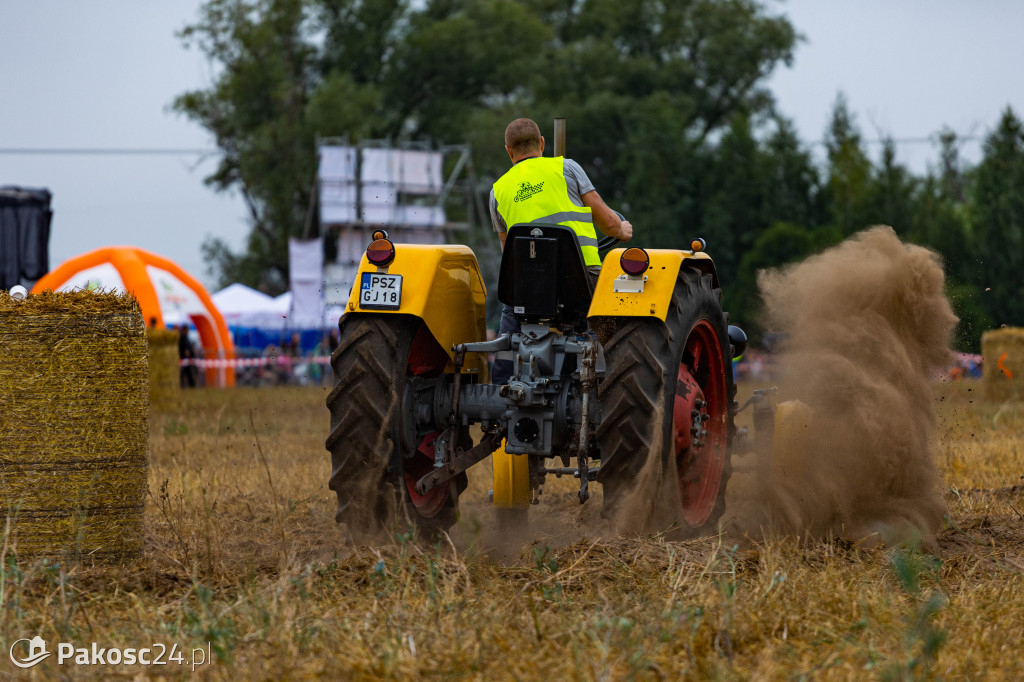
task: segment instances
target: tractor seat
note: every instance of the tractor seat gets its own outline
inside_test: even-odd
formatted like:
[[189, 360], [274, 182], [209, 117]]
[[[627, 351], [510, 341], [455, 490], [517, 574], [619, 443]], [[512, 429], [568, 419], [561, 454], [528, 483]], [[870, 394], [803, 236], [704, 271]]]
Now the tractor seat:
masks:
[[515, 318], [526, 323], [544, 323], [559, 327], [567, 325], [584, 329], [593, 292], [590, 275], [585, 266], [581, 250], [573, 230], [565, 225], [539, 223], [515, 224], [508, 230], [500, 268], [498, 295], [499, 301], [512, 307]]

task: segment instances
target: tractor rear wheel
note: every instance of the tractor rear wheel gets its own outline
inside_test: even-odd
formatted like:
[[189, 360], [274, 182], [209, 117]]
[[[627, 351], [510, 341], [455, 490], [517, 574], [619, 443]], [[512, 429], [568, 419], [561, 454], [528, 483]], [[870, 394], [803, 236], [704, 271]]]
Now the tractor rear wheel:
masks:
[[734, 396], [726, 315], [722, 310], [720, 289], [714, 288], [711, 276], [685, 265], [681, 268], [665, 323], [655, 319], [616, 320], [615, 331], [604, 345], [606, 376], [598, 388], [604, 415], [596, 433], [602, 456], [598, 479], [604, 490], [603, 514], [621, 531], [675, 530], [675, 535], [692, 536], [714, 528], [724, 511], [726, 485], [731, 472], [729, 457], [733, 427], [730, 407]]
[[[332, 355], [334, 386], [326, 401], [331, 415], [331, 429], [325, 445], [331, 453], [332, 471], [329, 486], [337, 495], [336, 521], [347, 525], [349, 536], [358, 543], [374, 542], [394, 530], [416, 528], [422, 537], [433, 539], [456, 523], [458, 495], [469, 482], [465, 474], [420, 496], [415, 489], [417, 480], [431, 471], [434, 461], [434, 441], [440, 433], [432, 433], [409, 443], [404, 426], [408, 416], [402, 413], [402, 400], [407, 380], [412, 376], [434, 377], [444, 372], [449, 357], [419, 318], [399, 315], [358, 315], [341, 321], [339, 346]], [[460, 432], [460, 445], [467, 448], [468, 432]]]

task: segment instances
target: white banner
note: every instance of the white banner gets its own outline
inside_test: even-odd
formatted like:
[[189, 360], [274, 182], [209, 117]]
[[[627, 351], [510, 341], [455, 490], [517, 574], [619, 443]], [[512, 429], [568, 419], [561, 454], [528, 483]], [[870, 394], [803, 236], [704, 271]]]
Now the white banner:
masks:
[[[361, 152], [354, 147], [344, 146], [320, 146], [318, 181], [321, 224], [336, 225], [362, 221], [370, 225], [385, 225], [440, 226], [446, 223], [445, 211], [441, 207], [416, 205], [417, 200], [402, 196], [403, 205], [399, 204], [401, 194], [425, 195], [436, 198], [443, 190], [443, 156], [442, 152], [421, 150], [400, 150], [389, 148], [363, 148]], [[361, 213], [357, 211], [357, 203], [361, 203]], [[356, 163], [361, 153], [361, 164]]]
[[356, 172], [357, 148], [348, 146], [320, 146], [318, 175], [320, 211], [321, 222], [325, 224], [347, 223], [357, 221], [356, 208]]
[[442, 171], [443, 155], [439, 152], [412, 150], [402, 150], [396, 152], [397, 160], [395, 164], [395, 173], [398, 190], [402, 192], [437, 195], [442, 191]]
[[310, 240], [306, 241], [289, 238], [289, 274], [292, 297], [291, 309], [288, 316], [290, 328], [316, 328], [322, 326], [323, 314], [322, 286], [323, 278], [323, 248], [320, 240]]
[[363, 220], [370, 225], [389, 225], [396, 223], [396, 211], [398, 199], [398, 192], [394, 187], [380, 183], [367, 183], [361, 187]]

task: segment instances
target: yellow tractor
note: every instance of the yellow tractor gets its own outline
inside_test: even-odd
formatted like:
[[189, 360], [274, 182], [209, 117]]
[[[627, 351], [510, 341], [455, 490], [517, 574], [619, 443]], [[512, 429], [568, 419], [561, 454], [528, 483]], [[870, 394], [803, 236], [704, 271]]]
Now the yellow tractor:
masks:
[[[451, 527], [458, 517], [458, 498], [467, 486], [466, 469], [493, 455], [493, 504], [518, 516], [535, 503], [547, 475], [578, 477], [580, 503], [587, 501], [591, 482], [602, 484], [606, 516], [634, 489], [649, 500], [658, 497], [678, 532], [691, 535], [713, 527], [722, 514], [734, 435], [735, 401], [730, 359], [742, 353], [747, 337], [727, 320], [716, 270], [702, 239], [694, 239], [689, 250], [617, 248], [606, 254], [596, 285], [590, 277], [572, 229], [556, 224], [529, 223], [509, 228], [499, 273], [498, 299], [512, 308], [522, 330], [486, 341], [484, 285], [474, 253], [466, 246], [394, 244], [379, 230], [363, 257], [340, 328], [340, 344], [333, 355], [334, 385], [327, 400], [332, 422], [326, 443], [332, 458], [330, 488], [338, 494], [337, 521], [346, 523], [355, 540], [372, 537], [396, 522], [431, 537]], [[503, 385], [489, 383], [488, 355], [513, 361], [512, 377]], [[638, 530], [651, 520], [640, 518], [633, 521]], [[644, 490], [656, 478], [659, 490]], [[659, 476], [640, 475], [653, 467]]]

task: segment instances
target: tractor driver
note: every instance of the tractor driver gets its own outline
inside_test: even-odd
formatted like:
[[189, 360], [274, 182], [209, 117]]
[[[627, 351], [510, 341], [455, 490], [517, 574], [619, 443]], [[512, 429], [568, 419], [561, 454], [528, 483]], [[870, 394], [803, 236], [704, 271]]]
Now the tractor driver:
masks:
[[[632, 227], [629, 221], [622, 219], [605, 204], [578, 162], [563, 157], [547, 158], [542, 156], [546, 143], [536, 123], [529, 118], [518, 118], [509, 124], [505, 132], [505, 147], [513, 167], [493, 184], [489, 202], [492, 223], [503, 249], [509, 226], [521, 223], [540, 222], [561, 224], [572, 228], [576, 234], [587, 269], [594, 275], [599, 271], [601, 264], [598, 253], [595, 225], [603, 234], [625, 241], [632, 237]], [[492, 383], [506, 384], [512, 372], [512, 361], [496, 359], [492, 373]], [[498, 335], [518, 331], [519, 325], [509, 305], [503, 305]]]

